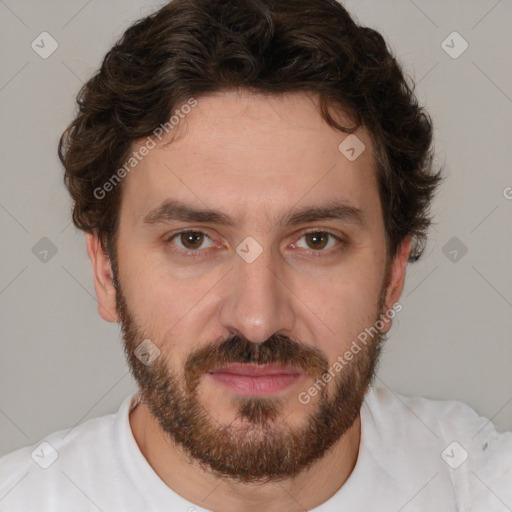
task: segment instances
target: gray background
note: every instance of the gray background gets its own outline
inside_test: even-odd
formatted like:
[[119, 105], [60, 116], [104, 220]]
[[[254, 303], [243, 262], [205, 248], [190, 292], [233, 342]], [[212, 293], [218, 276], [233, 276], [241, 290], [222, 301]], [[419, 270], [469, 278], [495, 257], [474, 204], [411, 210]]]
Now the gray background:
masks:
[[[512, 265], [512, 201], [504, 196], [507, 189], [512, 197], [512, 175], [509, 164], [512, 129], [512, 69], [510, 65], [512, 6], [511, 0], [445, 1], [396, 0], [378, 1], [351, 0], [344, 3], [360, 22], [381, 30], [409, 74], [416, 79], [418, 99], [427, 106], [435, 122], [438, 163], [445, 163], [448, 177], [433, 206], [435, 221], [423, 260], [409, 267], [402, 300], [403, 308], [394, 326], [381, 363], [377, 384], [408, 395], [461, 400], [495, 422], [499, 430], [512, 430]], [[122, 398], [136, 389], [125, 364], [117, 325], [104, 322], [97, 314], [91, 267], [85, 249], [85, 237], [70, 224], [70, 201], [62, 184], [62, 170], [55, 152], [59, 136], [72, 118], [76, 93], [83, 82], [97, 69], [105, 53], [130, 23], [163, 3], [146, 0], [70, 1], [0, 0], [1, 65], [0, 72], [1, 150], [0, 227], [2, 238], [0, 261], [1, 352], [0, 361], [0, 455], [24, 445], [36, 443], [44, 435], [117, 410]], [[51, 56], [44, 60], [30, 46], [44, 30], [50, 33], [60, 46]], [[470, 44], [468, 50], [454, 60], [440, 45], [455, 30]], [[40, 253], [45, 236], [56, 246], [56, 255]], [[461, 43], [447, 41], [457, 51]]]

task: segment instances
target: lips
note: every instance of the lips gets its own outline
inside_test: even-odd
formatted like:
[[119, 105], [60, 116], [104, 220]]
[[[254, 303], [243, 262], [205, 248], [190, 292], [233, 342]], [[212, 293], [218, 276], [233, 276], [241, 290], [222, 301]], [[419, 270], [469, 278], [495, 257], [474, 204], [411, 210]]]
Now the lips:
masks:
[[211, 371], [207, 374], [214, 382], [230, 389], [236, 393], [245, 396], [262, 396], [277, 393], [286, 389], [303, 377], [303, 373], [299, 370], [290, 366], [270, 364], [266, 365], [244, 364], [237, 363], [224, 366]]
[[234, 363], [215, 369], [209, 373], [231, 373], [237, 375], [259, 376], [272, 375], [293, 375], [301, 373], [297, 369], [289, 366], [271, 364], [261, 365], [242, 363]]

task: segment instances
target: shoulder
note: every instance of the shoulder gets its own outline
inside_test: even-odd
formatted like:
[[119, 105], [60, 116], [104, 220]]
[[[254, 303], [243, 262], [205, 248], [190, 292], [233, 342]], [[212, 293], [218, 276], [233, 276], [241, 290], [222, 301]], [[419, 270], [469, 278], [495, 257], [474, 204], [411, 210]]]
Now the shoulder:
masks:
[[369, 407], [384, 418], [396, 415], [403, 421], [412, 421], [414, 417], [428, 428], [432, 428], [441, 436], [447, 433], [453, 434], [453, 431], [464, 431], [472, 428], [478, 428], [489, 423], [487, 419], [480, 416], [468, 405], [458, 400], [437, 400], [416, 396], [406, 396], [393, 391], [388, 388], [370, 387], [365, 401]]
[[[495, 500], [512, 505], [512, 432], [498, 432], [494, 424], [488, 419], [479, 415], [475, 410], [465, 403], [454, 400], [436, 400], [420, 397], [408, 397], [384, 388], [373, 388], [369, 390], [365, 404], [367, 421], [370, 421], [381, 443], [391, 447], [396, 451], [398, 442], [404, 460], [409, 460], [410, 466], [408, 470], [414, 470], [414, 466], [432, 460], [432, 468], [438, 467], [438, 476], [449, 481], [458, 502], [467, 506], [467, 510], [479, 510], [477, 504], [485, 509]], [[387, 456], [392, 456], [390, 451]]]
[[[44, 506], [51, 503], [57, 493], [62, 496], [70, 495], [70, 500], [77, 489], [73, 485], [73, 475], [108, 471], [109, 450], [112, 450], [112, 436], [115, 413], [89, 420], [78, 426], [54, 432], [35, 443], [18, 449], [0, 458], [0, 498], [6, 510], [21, 510], [25, 507]], [[97, 457], [100, 452], [106, 456]]]

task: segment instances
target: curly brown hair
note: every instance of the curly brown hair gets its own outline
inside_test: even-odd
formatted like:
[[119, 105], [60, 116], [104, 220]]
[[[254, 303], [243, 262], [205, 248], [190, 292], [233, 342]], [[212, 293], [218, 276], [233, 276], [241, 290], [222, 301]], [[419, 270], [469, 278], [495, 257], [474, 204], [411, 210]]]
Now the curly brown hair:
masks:
[[[64, 182], [74, 201], [73, 222], [78, 229], [98, 234], [104, 249], [111, 255], [117, 229], [122, 184], [99, 199], [95, 193], [124, 163], [134, 142], [152, 134], [180, 104], [204, 94], [235, 88], [272, 94], [302, 91], [315, 94], [319, 101], [320, 114], [329, 125], [346, 133], [352, 133], [361, 126], [367, 127], [374, 144], [388, 255], [393, 257], [401, 241], [411, 235], [413, 243], [409, 261], [416, 261], [423, 252], [428, 228], [431, 223], [429, 208], [434, 193], [441, 179], [441, 170], [433, 170], [432, 120], [414, 96], [414, 84], [409, 85], [399, 64], [378, 31], [357, 25], [343, 6], [334, 0], [173, 0], [156, 12], [132, 25], [106, 55], [100, 69], [81, 89], [77, 98], [79, 113], [60, 138], [58, 153], [65, 169]], [[355, 124], [351, 127], [340, 125], [332, 115], [331, 108], [337, 108], [350, 115]]]

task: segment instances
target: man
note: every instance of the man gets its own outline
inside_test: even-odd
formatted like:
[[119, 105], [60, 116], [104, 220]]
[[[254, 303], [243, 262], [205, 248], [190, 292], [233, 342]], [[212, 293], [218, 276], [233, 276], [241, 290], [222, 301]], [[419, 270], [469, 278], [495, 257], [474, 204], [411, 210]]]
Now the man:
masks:
[[106, 321], [120, 323], [128, 363], [140, 389], [124, 401], [117, 414], [91, 420], [68, 432], [54, 432], [37, 445], [18, 450], [0, 459], [0, 510], [204, 511], [477, 510], [509, 510], [512, 505], [512, 434], [498, 434], [493, 425], [462, 403], [408, 398], [371, 386], [382, 344], [400, 307], [407, 264], [420, 258], [430, 220], [428, 208], [442, 175], [433, 169], [432, 126], [428, 114], [419, 106], [399, 67], [379, 33], [357, 25], [335, 0], [176, 0], [129, 28], [105, 58], [100, 70], [79, 94], [80, 112], [61, 139], [59, 154], [65, 168], [65, 182], [74, 202], [74, 224], [87, 233], [87, 250], [93, 266], [99, 313]]

